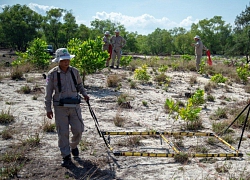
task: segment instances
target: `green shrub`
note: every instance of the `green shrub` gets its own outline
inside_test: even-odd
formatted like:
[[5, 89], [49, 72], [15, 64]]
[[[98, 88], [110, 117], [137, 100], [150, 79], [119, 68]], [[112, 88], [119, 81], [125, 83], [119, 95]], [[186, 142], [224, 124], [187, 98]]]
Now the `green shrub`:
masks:
[[170, 78], [166, 75], [163, 73], [160, 74], [156, 76], [155, 76], [154, 80], [159, 84], [157, 85], [161, 85], [165, 83], [169, 83], [170, 82]]
[[22, 86], [19, 91], [22, 93], [27, 94], [29, 94], [31, 92], [31, 88], [27, 85], [23, 86]]
[[204, 95], [204, 90], [202, 90], [198, 89], [192, 96], [193, 97], [189, 98], [189, 101], [193, 104], [191, 105], [198, 106], [204, 103], [205, 102]]
[[243, 82], [245, 85], [247, 83], [248, 79], [248, 77], [250, 74], [248, 66], [248, 64], [246, 64], [246, 65], [242, 67], [238, 67], [236, 70], [239, 77]]
[[144, 65], [140, 68], [135, 69], [134, 76], [135, 79], [138, 80], [143, 81], [147, 81], [145, 82], [149, 81], [150, 77], [150, 75], [148, 75], [147, 70], [147, 65]]
[[189, 61], [193, 58], [189, 55], [185, 54], [186, 55], [182, 55], [182, 59], [186, 61]]
[[29, 63], [30, 63], [35, 67], [40, 69], [44, 69], [47, 68], [50, 62], [51, 57], [45, 50], [47, 47], [47, 43], [44, 41], [38, 38], [36, 38], [31, 42], [29, 47], [28, 47], [26, 52], [17, 52], [18, 57], [17, 60], [13, 61], [12, 64], [13, 65], [15, 66], [22, 65]]
[[14, 117], [12, 114], [11, 115], [9, 110], [5, 112], [2, 110], [0, 114], [0, 124], [8, 124], [14, 122]]
[[215, 82], [216, 83], [225, 83], [227, 80], [228, 79], [222, 76], [224, 75], [220, 74], [215, 74], [215, 75], [211, 77], [211, 81]]
[[168, 66], [166, 65], [161, 65], [158, 69], [159, 72], [164, 73], [168, 70]]
[[129, 64], [130, 64], [132, 60], [132, 56], [122, 56], [120, 60], [120, 64], [121, 66], [127, 68], [125, 67], [129, 66]]
[[79, 69], [79, 70], [82, 75], [83, 83], [84, 83], [86, 75], [95, 73], [97, 71], [104, 69], [106, 60], [109, 56], [107, 51], [102, 51], [102, 48], [103, 42], [101, 37], [99, 37], [94, 40], [89, 39], [85, 41], [81, 41], [80, 39], [74, 38], [69, 41], [67, 48], [70, 53], [75, 55], [75, 56], [71, 61], [71, 65]]

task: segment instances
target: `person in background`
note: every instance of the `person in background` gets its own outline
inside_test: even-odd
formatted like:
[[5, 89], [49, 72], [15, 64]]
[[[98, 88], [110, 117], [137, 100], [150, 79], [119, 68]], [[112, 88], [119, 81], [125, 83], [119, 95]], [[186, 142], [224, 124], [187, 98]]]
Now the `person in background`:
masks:
[[107, 31], [104, 33], [103, 42], [104, 42], [103, 47], [103, 51], [107, 51], [109, 54], [109, 58], [107, 58], [106, 63], [106, 67], [109, 67], [109, 62], [111, 58], [112, 48], [111, 44], [110, 43], [110, 38], [109, 40], [110, 33], [111, 32]]
[[[58, 144], [61, 154], [63, 160], [62, 161], [61, 166], [65, 167], [72, 164], [71, 157], [71, 152], [74, 157], [79, 157], [79, 151], [77, 147], [81, 139], [82, 133], [84, 130], [84, 126], [80, 106], [79, 96], [78, 92], [83, 95], [84, 99], [89, 102], [89, 97], [84, 89], [82, 81], [78, 70], [70, 65], [70, 60], [75, 56], [70, 54], [66, 48], [60, 48], [56, 50], [55, 57], [51, 62], [57, 62], [58, 66], [55, 67], [49, 71], [46, 81], [45, 102], [45, 108], [49, 119], [53, 118], [52, 104], [54, 106], [55, 118], [56, 127], [58, 136]], [[69, 125], [73, 135], [70, 143], [69, 136]]]
[[126, 41], [123, 37], [119, 35], [120, 31], [117, 29], [115, 31], [115, 35], [111, 37], [110, 41], [112, 45], [112, 53], [111, 57], [112, 61], [110, 68], [114, 68], [115, 62], [116, 57], [117, 57], [116, 68], [118, 69], [120, 64], [121, 52], [122, 48], [125, 46], [126, 42]]
[[190, 44], [195, 47], [196, 64], [196, 69], [199, 74], [200, 72], [200, 67], [201, 59], [203, 52], [203, 50], [208, 50], [203, 44], [200, 37], [197, 35], [194, 37], [194, 39], [196, 43]]

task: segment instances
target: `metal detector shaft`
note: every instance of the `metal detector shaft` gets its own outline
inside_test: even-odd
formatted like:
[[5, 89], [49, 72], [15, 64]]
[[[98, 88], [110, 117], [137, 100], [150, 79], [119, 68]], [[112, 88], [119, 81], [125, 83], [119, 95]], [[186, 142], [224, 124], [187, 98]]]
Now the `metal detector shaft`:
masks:
[[102, 134], [100, 130], [98, 121], [93, 110], [90, 105], [89, 101], [86, 101], [89, 107], [89, 110], [91, 115], [94, 120], [96, 128], [100, 136], [101, 137], [102, 137], [106, 146], [112, 151], [113, 151], [113, 149], [107, 141], [106, 139]]

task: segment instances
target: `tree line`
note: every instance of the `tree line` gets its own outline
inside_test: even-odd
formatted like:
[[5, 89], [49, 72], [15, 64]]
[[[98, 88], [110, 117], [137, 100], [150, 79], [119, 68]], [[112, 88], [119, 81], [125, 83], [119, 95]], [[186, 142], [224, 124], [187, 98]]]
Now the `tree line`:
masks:
[[113, 22], [109, 20], [97, 20], [91, 21], [91, 28], [83, 24], [78, 25], [72, 12], [60, 8], [47, 11], [45, 17], [32, 10], [28, 6], [17, 4], [12, 6], [6, 6], [0, 14], [0, 46], [3, 47], [13, 48], [19, 51], [25, 51], [27, 48], [30, 42], [36, 38], [41, 38], [49, 44], [53, 45], [55, 49], [66, 46], [71, 39], [76, 38], [83, 41], [88, 40], [94, 40], [98, 37], [102, 37], [105, 31], [109, 31], [113, 34], [116, 28], [120, 29], [120, 34], [126, 39], [127, 43], [123, 51], [124, 53], [133, 54], [153, 55], [194, 54], [193, 47], [189, 45], [193, 42], [193, 37], [198, 34], [202, 39], [203, 43], [209, 48], [212, 54], [227, 55], [244, 55], [248, 57], [249, 53], [250, 37], [250, 29], [249, 25], [250, 21], [250, 6], [246, 6], [246, 9], [236, 16], [235, 21], [234, 28], [223, 20], [221, 16], [215, 16], [210, 19], [204, 19], [192, 24], [190, 30], [181, 27], [177, 27], [169, 30], [157, 28], [151, 33], [147, 35], [142, 35], [135, 32], [128, 32], [124, 26], [119, 22]]

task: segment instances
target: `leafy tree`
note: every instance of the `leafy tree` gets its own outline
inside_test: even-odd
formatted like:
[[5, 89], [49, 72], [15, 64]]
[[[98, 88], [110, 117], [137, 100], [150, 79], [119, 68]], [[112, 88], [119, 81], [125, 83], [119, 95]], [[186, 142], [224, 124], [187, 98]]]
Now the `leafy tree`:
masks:
[[149, 34], [147, 40], [149, 41], [147, 42], [151, 52], [154, 55], [158, 55], [162, 53], [163, 53], [165, 48], [163, 44], [162, 31], [160, 28], [157, 28], [153, 33]]
[[116, 29], [119, 29], [120, 31], [120, 35], [124, 37], [126, 40], [126, 31], [123, 24], [122, 26], [121, 23], [117, 22], [116, 23], [111, 21], [112, 20], [102, 20], [96, 19], [93, 21], [91, 21], [91, 26], [92, 26], [91, 30], [90, 39], [94, 39], [98, 36], [102, 37], [104, 35], [105, 31], [110, 31], [111, 35], [115, 32]]
[[89, 39], [85, 41], [81, 41], [80, 39], [71, 39], [68, 44], [68, 49], [70, 53], [76, 55], [74, 56], [76, 57], [71, 60], [71, 65], [77, 67], [80, 71], [83, 77], [83, 83], [86, 75], [94, 73], [99, 70], [105, 68], [105, 62], [109, 55], [106, 51], [102, 51], [102, 47], [103, 41], [102, 43], [102, 38], [98, 37], [97, 36], [96, 40], [91, 40]]
[[86, 25], [82, 24], [78, 27], [78, 29], [76, 33], [76, 38], [78, 38], [82, 40], [83, 41], [84, 41], [90, 38], [90, 30], [91, 32], [90, 27], [89, 29]]
[[224, 53], [228, 48], [227, 44], [228, 44], [230, 39], [231, 33], [231, 28], [230, 24], [225, 24], [225, 21], [223, 21], [221, 16], [214, 16], [213, 18], [209, 19], [200, 20], [197, 24], [192, 24], [191, 31], [192, 36], [198, 35], [202, 38], [204, 45], [209, 48], [212, 52], [214, 54], [224, 54]]
[[17, 5], [11, 6], [7, 6], [3, 8], [3, 12], [1, 13], [0, 14], [0, 23], [2, 27], [2, 33], [4, 33], [4, 37], [6, 42], [10, 43], [13, 48], [17, 48], [19, 50], [25, 50], [27, 46], [27, 43], [31, 41], [36, 37], [38, 37], [39, 34], [37, 30], [40, 28], [42, 20], [42, 16], [35, 12], [25, 5], [15, 4]]
[[138, 35], [136, 38], [136, 47], [138, 47], [138, 52], [141, 54], [146, 54], [144, 55], [150, 54], [150, 50], [147, 42], [147, 36], [145, 35]]
[[63, 18], [64, 22], [62, 25], [60, 33], [59, 32], [60, 37], [59, 42], [61, 45], [61, 47], [66, 47], [67, 44], [70, 40], [71, 39], [75, 37], [78, 29], [78, 25], [76, 23], [75, 17], [73, 16], [71, 12], [67, 12], [64, 16]]
[[97, 37], [99, 34], [99, 36], [103, 36], [104, 32], [107, 31], [113, 32], [115, 31], [115, 27], [118, 26], [113, 22], [110, 21], [112, 20], [102, 20], [96, 19], [93, 21], [91, 21], [91, 26], [94, 28], [91, 28], [95, 31]]
[[173, 33], [173, 37], [174, 41], [173, 42], [175, 50], [178, 54], [187, 54], [188, 50], [189, 48], [190, 50], [191, 39], [186, 35], [187, 33], [186, 29], [180, 27], [178, 28], [174, 28], [171, 32]]
[[32, 64], [35, 68], [42, 69], [43, 69], [47, 68], [50, 62], [51, 57], [45, 50], [47, 47], [47, 43], [44, 41], [38, 38], [36, 38], [31, 42], [29, 47], [28, 47], [26, 52], [17, 52], [18, 57], [17, 60], [13, 61], [12, 64], [13, 65], [22, 65], [28, 63]]
[[47, 10], [47, 14], [45, 18], [44, 19], [43, 28], [47, 42], [53, 44], [54, 44], [55, 48], [58, 49], [60, 45], [59, 44], [60, 31], [62, 26], [62, 22], [61, 22], [64, 10], [62, 9], [52, 9], [48, 11]]
[[236, 16], [235, 23], [236, 27], [235, 28], [235, 32], [236, 36], [234, 49], [239, 51], [243, 54], [246, 55], [247, 59], [247, 63], [249, 63], [249, 58], [248, 60], [250, 42], [250, 6], [246, 6], [246, 7], [245, 11], [242, 11], [240, 15]]
[[124, 49], [130, 52], [138, 52], [138, 48], [136, 43], [136, 39], [137, 33], [128, 33], [126, 37], [125, 36], [126, 40], [126, 45]]

